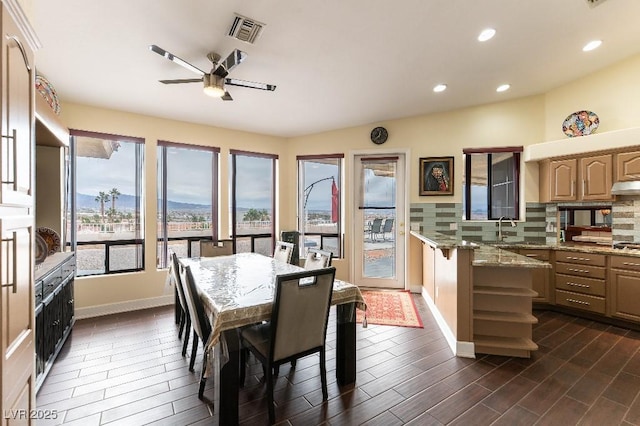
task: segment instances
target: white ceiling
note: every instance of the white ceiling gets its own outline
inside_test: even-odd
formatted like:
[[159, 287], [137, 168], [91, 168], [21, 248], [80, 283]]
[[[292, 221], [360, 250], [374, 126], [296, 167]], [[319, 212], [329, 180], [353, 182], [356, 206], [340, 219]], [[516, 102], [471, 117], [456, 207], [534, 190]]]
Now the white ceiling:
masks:
[[[292, 0], [110, 0], [33, 0], [35, 30], [42, 44], [36, 58], [38, 71], [51, 81], [60, 100], [209, 125], [288, 137], [430, 113], [542, 93], [640, 52], [640, 0], [605, 0], [592, 9], [585, 0], [332, 0], [314, 1]], [[214, 50], [224, 57], [236, 47], [248, 53], [247, 59], [230, 73], [229, 77], [276, 84], [275, 92], [227, 86], [235, 101], [226, 102], [204, 95], [201, 84], [163, 85], [158, 79], [192, 78], [196, 75], [148, 50], [153, 43], [206, 71], [211, 68], [205, 54]], [[263, 33], [253, 46], [226, 36], [235, 12], [266, 24]], [[485, 27], [497, 28], [497, 36], [482, 44], [475, 39]], [[602, 47], [587, 54], [580, 48], [592, 39], [603, 39]], [[449, 85], [445, 92], [435, 94], [431, 88], [440, 81]], [[513, 88], [505, 93], [496, 93], [495, 88], [506, 81]]]

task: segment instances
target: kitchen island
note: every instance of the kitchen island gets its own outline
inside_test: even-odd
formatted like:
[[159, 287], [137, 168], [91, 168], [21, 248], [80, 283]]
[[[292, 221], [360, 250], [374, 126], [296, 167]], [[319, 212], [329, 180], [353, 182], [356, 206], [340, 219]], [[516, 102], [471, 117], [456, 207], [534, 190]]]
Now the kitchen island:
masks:
[[436, 232], [422, 231], [411, 231], [410, 266], [412, 284], [420, 283], [421, 291], [452, 350], [457, 356], [472, 357], [477, 353], [524, 357], [530, 357], [530, 353], [538, 348], [531, 338], [532, 325], [538, 321], [531, 313], [532, 299], [537, 294], [532, 289], [532, 270], [539, 268], [551, 268], [549, 263], [530, 258], [496, 247], [456, 239]]

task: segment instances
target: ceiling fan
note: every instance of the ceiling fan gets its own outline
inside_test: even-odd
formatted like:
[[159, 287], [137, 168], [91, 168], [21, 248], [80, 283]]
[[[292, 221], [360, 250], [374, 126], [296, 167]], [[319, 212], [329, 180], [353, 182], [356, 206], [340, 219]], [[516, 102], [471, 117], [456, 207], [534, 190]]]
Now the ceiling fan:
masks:
[[220, 63], [221, 56], [213, 52], [208, 54], [207, 57], [212, 63], [212, 68], [210, 72], [206, 72], [185, 61], [165, 50], [155, 45], [149, 45], [150, 50], [187, 69], [201, 76], [200, 78], [186, 79], [158, 80], [162, 83], [167, 84], [176, 84], [202, 82], [204, 83], [204, 92], [208, 95], [214, 97], [219, 97], [226, 101], [234, 100], [225, 88], [226, 85], [237, 86], [270, 91], [274, 91], [276, 86], [270, 84], [227, 78], [228, 73], [234, 68], [245, 60], [247, 55], [245, 52], [236, 49]]

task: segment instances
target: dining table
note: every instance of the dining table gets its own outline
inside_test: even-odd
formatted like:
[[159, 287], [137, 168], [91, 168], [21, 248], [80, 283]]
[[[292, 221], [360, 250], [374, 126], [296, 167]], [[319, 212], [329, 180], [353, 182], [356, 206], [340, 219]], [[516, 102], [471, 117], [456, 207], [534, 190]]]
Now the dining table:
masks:
[[[274, 296], [276, 279], [278, 275], [305, 271], [302, 267], [284, 262], [256, 253], [239, 253], [230, 256], [179, 258], [179, 262], [185, 267], [190, 266], [196, 287], [210, 321], [212, 330], [205, 347], [211, 355], [208, 375], [214, 375], [214, 413], [219, 419], [220, 425], [234, 425], [239, 423], [240, 355], [239, 333], [242, 327], [270, 319]], [[336, 378], [339, 386], [355, 383], [356, 375], [356, 309], [365, 310], [366, 305], [360, 290], [356, 285], [338, 279], [334, 281], [331, 304], [336, 306]]]

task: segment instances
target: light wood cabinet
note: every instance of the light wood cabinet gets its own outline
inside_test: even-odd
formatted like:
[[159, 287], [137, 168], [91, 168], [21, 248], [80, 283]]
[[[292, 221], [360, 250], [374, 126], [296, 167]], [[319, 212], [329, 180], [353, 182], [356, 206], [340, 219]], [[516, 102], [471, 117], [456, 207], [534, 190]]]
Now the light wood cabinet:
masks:
[[1, 177], [0, 192], [0, 272], [0, 377], [1, 382], [0, 413], [4, 413], [2, 424], [30, 424], [29, 413], [35, 409], [34, 350], [34, 263], [33, 168], [34, 140], [33, 136], [34, 62], [33, 49], [22, 31], [28, 27], [20, 8], [14, 1], [3, 1], [0, 11], [1, 16], [0, 91], [1, 95], [0, 110], [1, 119], [0, 172]]
[[[552, 280], [553, 269], [549, 268], [536, 268], [531, 271], [532, 279], [532, 290], [538, 294], [532, 298], [532, 302], [550, 302], [551, 300], [550, 296], [551, 292], [550, 288]], [[517, 252], [524, 256], [547, 262], [550, 262], [550, 251], [545, 249], [521, 249]]]
[[541, 163], [540, 172], [540, 202], [552, 201], [556, 202], [571, 201], [607, 201], [612, 200], [611, 189], [613, 181], [613, 159], [612, 154], [602, 154], [602, 155], [565, 159], [551, 160]]
[[620, 256], [610, 256], [610, 263], [611, 268], [609, 277], [610, 291], [610, 316], [633, 321], [640, 322], [640, 281], [640, 258]]
[[640, 151], [636, 151], [632, 152], [616, 153], [616, 182], [636, 180], [640, 180]]
[[583, 253], [564, 251], [557, 251], [555, 267], [555, 304], [600, 314], [606, 314], [606, 295], [605, 291], [606, 285], [605, 281], [606, 275], [606, 255], [601, 254]]

